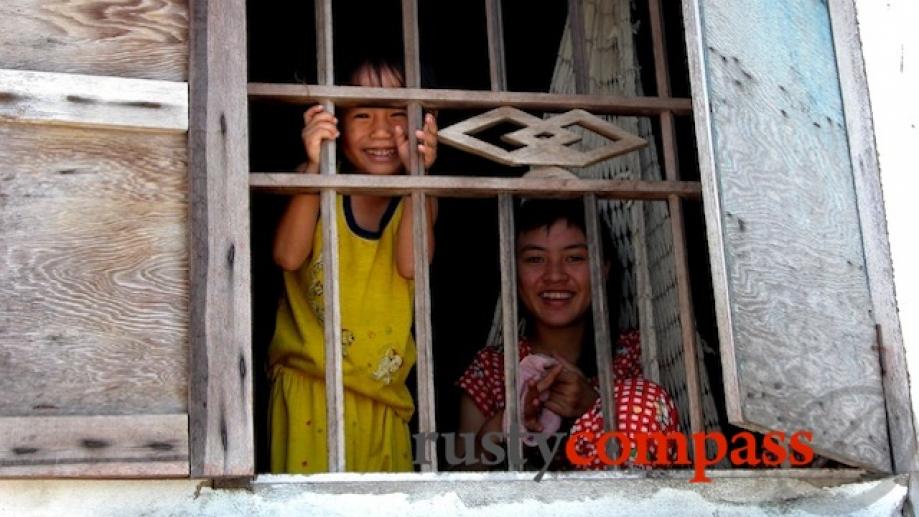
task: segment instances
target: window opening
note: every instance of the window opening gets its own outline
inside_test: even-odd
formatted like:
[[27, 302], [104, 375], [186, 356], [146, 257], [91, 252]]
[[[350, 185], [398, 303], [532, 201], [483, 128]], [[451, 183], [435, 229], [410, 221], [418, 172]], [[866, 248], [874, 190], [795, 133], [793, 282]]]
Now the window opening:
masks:
[[[428, 89], [420, 104], [439, 108], [438, 123], [442, 129], [492, 108], [473, 92], [491, 87], [493, 100], [514, 98], [513, 92], [548, 92], [565, 28], [567, 6], [527, 24], [508, 21], [526, 10], [526, 2], [503, 1], [504, 43], [508, 58], [495, 67], [497, 44], [488, 44], [489, 7], [485, 5], [460, 10], [423, 1], [419, 7], [422, 88], [425, 80], [439, 80], [435, 86], [451, 89], [440, 94]], [[498, 250], [500, 220], [507, 220], [512, 195], [497, 190], [487, 199], [460, 199], [443, 196], [447, 192], [430, 190], [442, 203], [437, 229], [438, 255], [431, 267], [433, 354], [437, 431], [456, 429], [456, 399], [452, 384], [487, 334], [501, 335], [501, 326], [488, 328], [491, 321], [513, 320], [492, 315], [487, 300], [498, 298], [500, 280], [511, 273], [497, 274], [498, 257], [513, 256], [507, 249]], [[660, 213], [671, 213], [670, 224], [643, 229], [650, 234], [672, 231], [674, 236], [688, 233], [695, 238], [672, 240], [673, 247], [618, 258], [624, 262], [674, 260], [688, 265], [678, 270], [681, 313], [674, 316], [689, 323], [681, 341], [695, 343], [695, 328], [711, 348], [717, 349], [701, 212], [696, 201], [687, 203], [675, 192], [661, 202], [634, 200], [600, 204], [601, 215], [631, 221], [638, 213], [648, 220], [661, 221]], [[290, 171], [303, 157], [298, 133], [302, 125], [303, 93], [288, 95], [268, 84], [251, 84], [250, 89], [252, 171]], [[636, 42], [645, 73], [644, 84], [654, 84], [663, 98], [671, 95], [670, 74], [675, 76], [673, 91], [688, 96], [680, 34], [664, 36], [662, 31], [680, 27], [679, 6], [639, 2], [633, 14], [642, 21]], [[256, 350], [270, 339], [277, 281], [270, 281], [272, 267], [262, 251], [269, 248], [279, 204], [268, 178], [253, 178], [252, 211]], [[250, 83], [317, 83], [311, 43], [299, 46], [306, 57], [292, 64], [273, 48], [294, 45], [294, 41], [272, 42], [261, 34], [280, 32], [258, 27], [258, 9], [250, 1]], [[642, 120], [660, 156], [662, 178], [643, 178], [676, 181], [679, 173], [689, 180], [698, 180], [690, 120], [649, 106]], [[711, 382], [706, 381], [707, 404], [703, 411], [703, 387], [694, 381], [672, 390], [689, 416], [684, 419], [684, 434], [720, 425], [730, 437], [732, 429], [724, 419], [720, 386], [720, 366], [717, 354], [699, 352]], [[525, 168], [509, 168], [442, 145], [432, 176], [459, 173], [492, 177], [519, 177]], [[360, 23], [341, 24], [333, 13], [336, 69], [341, 56], [361, 50], [346, 34], [368, 29]], [[675, 376], [694, 376], [695, 361], [682, 361], [679, 353], [645, 362], [652, 377], [669, 368]], [[503, 121], [475, 134], [511, 152], [521, 148], [519, 143], [507, 144], [506, 126], [516, 124]], [[387, 27], [400, 27], [399, 6], [381, 3], [365, 19], [387, 21]], [[464, 27], [463, 35], [469, 46], [459, 60], [451, 38], [438, 39], [433, 33]], [[257, 429], [265, 429], [259, 410], [267, 406], [267, 380], [257, 381]], [[516, 95], [519, 108], [533, 110], [533, 103], [549, 108], [550, 98]], [[267, 472], [265, 439], [258, 439], [259, 472]], [[623, 291], [635, 298], [636, 276], [622, 278]], [[644, 296], [663, 296], [646, 277]], [[502, 98], [501, 68], [507, 66], [508, 93]], [[487, 298], [473, 300], [453, 294], [471, 290]], [[346, 104], [352, 101], [335, 89], [322, 90]], [[339, 177], [327, 185], [357, 185], [352, 179]], [[553, 132], [544, 130], [531, 135], [538, 140], [551, 139]], [[483, 251], [479, 254], [464, 253], [463, 241]], [[453, 273], [462, 265], [476, 272], [464, 276]], [[596, 195], [604, 196], [602, 189], [586, 196], [589, 207]], [[631, 240], [634, 228], [625, 228], [623, 239]], [[313, 10], [304, 9], [304, 23], [309, 23]], [[654, 308], [646, 306], [627, 308], [634, 313]], [[349, 6], [335, 4], [336, 13], [347, 12]], [[586, 77], [575, 80], [583, 93]], [[473, 100], [459, 101], [461, 89]], [[638, 323], [634, 315], [619, 324]], [[534, 39], [523, 36], [536, 33], [548, 36]], [[445, 463], [442, 447], [438, 452], [441, 465]], [[707, 307], [693, 316], [692, 307]], [[654, 314], [660, 319], [674, 314]], [[463, 315], [476, 321], [468, 325]], [[691, 287], [686, 275], [692, 271]], [[505, 340], [514, 340], [512, 330]]]

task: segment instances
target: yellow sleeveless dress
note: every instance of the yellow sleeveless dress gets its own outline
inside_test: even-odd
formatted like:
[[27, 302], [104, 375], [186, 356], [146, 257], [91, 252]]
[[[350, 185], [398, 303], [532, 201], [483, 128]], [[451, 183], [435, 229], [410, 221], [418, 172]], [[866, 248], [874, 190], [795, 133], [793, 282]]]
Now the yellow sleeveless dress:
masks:
[[[376, 233], [359, 228], [351, 215], [349, 197], [338, 196], [337, 217], [339, 236], [340, 297], [341, 303], [346, 469], [358, 472], [412, 471], [412, 457], [408, 422], [414, 410], [413, 400], [404, 382], [417, 357], [411, 331], [413, 307], [413, 283], [398, 274], [394, 257], [396, 236], [403, 214], [402, 198], [394, 198], [383, 217], [380, 231]], [[320, 223], [316, 225], [311, 256], [298, 271], [284, 273], [284, 296], [279, 304], [275, 333], [268, 353], [273, 383], [270, 395], [269, 421], [271, 472], [304, 473], [328, 471], [327, 452], [323, 332], [322, 232]]]

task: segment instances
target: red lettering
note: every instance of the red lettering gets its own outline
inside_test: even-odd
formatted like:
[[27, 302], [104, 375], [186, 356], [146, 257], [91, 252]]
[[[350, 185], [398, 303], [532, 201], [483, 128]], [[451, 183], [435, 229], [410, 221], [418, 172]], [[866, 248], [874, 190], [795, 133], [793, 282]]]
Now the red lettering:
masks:
[[572, 465], [583, 466], [589, 465], [591, 462], [591, 458], [582, 456], [577, 453], [576, 446], [579, 439], [583, 439], [589, 442], [593, 442], [595, 438], [595, 433], [588, 431], [584, 431], [571, 435], [567, 441], [565, 451], [568, 460]]
[[793, 466], [804, 466], [809, 464], [813, 461], [814, 453], [809, 443], [802, 442], [799, 438], [804, 438], [808, 442], [812, 441], [813, 433], [809, 431], [798, 431], [792, 434], [790, 441], [790, 448], [793, 451], [790, 456], [790, 464]]
[[[809, 431], [797, 431], [791, 435], [788, 448], [785, 443], [787, 433], [776, 431], [767, 432], [762, 438], [762, 452], [758, 446], [757, 437], [751, 432], [743, 431], [733, 435], [729, 449], [728, 441], [722, 433], [693, 433], [692, 438], [694, 454], [693, 460], [689, 460], [687, 436], [676, 432], [632, 433], [634, 437], [624, 432], [609, 432], [598, 435], [588, 430], [569, 436], [565, 448], [566, 455], [571, 465], [582, 466], [590, 465], [595, 457], [607, 465], [619, 466], [627, 462], [634, 447], [634, 462], [641, 465], [667, 466], [693, 464], [694, 475], [689, 482], [710, 482], [711, 478], [706, 475], [706, 469], [721, 462], [730, 453], [729, 459], [733, 465], [754, 467], [762, 465], [773, 467], [788, 461], [794, 466], [805, 466], [814, 460], [814, 452], [810, 444], [814, 434]], [[595, 448], [594, 455], [578, 455], [577, 445], [581, 439], [593, 444]], [[614, 458], [610, 457], [609, 444], [612, 439], [618, 440], [619, 448]], [[714, 458], [708, 458], [705, 447], [710, 440], [715, 446]], [[657, 449], [653, 457], [650, 451], [652, 442]], [[674, 448], [677, 455], [671, 454]]]
[[[753, 434], [747, 431], [736, 433], [731, 439], [732, 449], [730, 453], [730, 460], [733, 465], [737, 466], [741, 465], [754, 466], [758, 466], [760, 461], [757, 455], [757, 448], [756, 439]], [[745, 442], [739, 446], [738, 442]]]
[[[727, 452], [727, 441], [723, 434], [719, 433], [693, 433], [694, 460], [694, 477], [689, 480], [693, 483], [698, 482], [709, 482], [712, 480], [705, 475], [705, 468], [718, 463], [724, 458]], [[717, 447], [715, 456], [712, 460], [707, 459], [705, 443], [709, 438], [713, 439]]]
[[[619, 466], [627, 461], [632, 447], [631, 441], [626, 433], [618, 432], [608, 432], [602, 434], [595, 444], [598, 456], [603, 463], [607, 465]], [[607, 443], [613, 438], [617, 439], [620, 445], [618, 454], [614, 460], [610, 458], [607, 451]]]
[[[668, 466], [675, 463], [681, 465], [688, 465], [691, 463], [688, 453], [688, 441], [684, 434], [676, 432], [668, 432], [666, 435], [660, 432], [646, 433], [636, 432], [633, 438], [633, 445], [636, 449], [636, 462], [642, 465], [649, 464], [650, 450], [649, 442], [653, 440], [656, 446], [656, 454], [654, 460], [653, 465], [658, 466]], [[671, 443], [676, 443], [676, 461], [671, 460], [669, 452]]]
[[786, 437], [784, 432], [768, 432], [765, 436], [763, 442], [764, 451], [762, 456], [763, 464], [767, 466], [777, 466], [782, 464], [786, 459], [788, 454], [784, 442]]

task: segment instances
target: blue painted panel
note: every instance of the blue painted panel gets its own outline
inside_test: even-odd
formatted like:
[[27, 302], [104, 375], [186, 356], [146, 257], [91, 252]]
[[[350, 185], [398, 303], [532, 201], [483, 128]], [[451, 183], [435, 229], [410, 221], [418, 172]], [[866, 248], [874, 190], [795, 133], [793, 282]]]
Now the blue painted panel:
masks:
[[828, 7], [821, 0], [701, 0], [704, 63], [709, 94], [715, 168], [712, 180], [718, 192], [723, 243], [712, 254], [725, 256], [732, 340], [724, 351], [729, 413], [734, 421], [752, 429], [813, 430], [815, 449], [823, 455], [862, 467], [884, 470], [890, 466], [882, 388], [858, 214]]

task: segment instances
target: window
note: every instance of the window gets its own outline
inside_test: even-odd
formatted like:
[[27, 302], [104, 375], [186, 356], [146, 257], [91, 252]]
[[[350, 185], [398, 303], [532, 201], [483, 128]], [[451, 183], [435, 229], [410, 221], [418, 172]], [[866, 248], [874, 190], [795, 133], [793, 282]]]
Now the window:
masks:
[[[349, 178], [323, 176], [310, 185], [296, 179], [249, 175], [247, 98], [323, 98], [344, 101], [388, 95], [322, 87], [247, 86], [244, 2], [189, 1], [191, 50], [185, 67], [184, 1], [160, 2], [142, 17], [160, 30], [136, 30], [140, 22], [128, 22], [124, 38], [104, 38], [111, 25], [80, 25], [81, 11], [65, 6], [51, 15], [28, 3], [10, 19], [31, 23], [21, 32], [5, 33], [0, 66], [13, 69], [0, 72], [0, 108], [4, 116], [0, 153], [9, 164], [0, 183], [3, 251], [8, 260], [0, 265], [0, 379], [5, 395], [0, 403], [0, 476], [247, 476], [255, 472], [252, 385], [258, 366], [252, 361], [249, 188], [377, 188]], [[847, 463], [882, 471], [913, 469], [914, 430], [895, 306], [864, 81], [851, 4], [847, 1], [776, 6], [757, 0], [726, 7], [709, 0], [683, 1], [698, 148], [727, 402], [732, 418], [758, 430], [775, 427], [827, 429], [817, 450]], [[552, 98], [516, 93], [453, 94], [414, 88], [391, 97], [429, 107], [468, 102], [482, 110], [507, 104], [540, 110], [589, 103], [585, 97]], [[470, 183], [407, 176], [384, 188], [438, 194]], [[28, 38], [62, 24], [82, 27], [50, 51], [30, 43]], [[668, 112], [686, 110], [683, 102], [670, 101], [644, 108], [665, 127]], [[559, 182], [520, 183], [505, 177], [492, 185], [536, 191], [563, 187]], [[601, 197], [623, 185], [582, 183], [572, 189]], [[631, 191], [675, 200], [665, 181], [665, 190], [642, 183]], [[185, 198], [184, 173], [186, 127], [190, 184]], [[591, 111], [613, 110], [609, 98], [591, 103]], [[681, 164], [697, 160], [680, 144]], [[104, 41], [87, 55], [84, 39]], [[676, 156], [661, 139], [665, 164]], [[853, 379], [851, 386], [823, 383]], [[189, 254], [191, 275], [183, 275]]]
[[[739, 243], [725, 239], [734, 235], [724, 227], [736, 212], [722, 215], [722, 208], [712, 203], [728, 203], [732, 194], [730, 189], [720, 191], [717, 185], [722, 180], [717, 168], [711, 168], [703, 160], [702, 167], [707, 174], [706, 181], [708, 220], [714, 222], [715, 228], [709, 228], [710, 244], [715, 263], [712, 267], [717, 277], [716, 296], [718, 303], [718, 320], [721, 325], [722, 355], [726, 370], [725, 375], [729, 382], [724, 387], [732, 420], [754, 429], [816, 429], [815, 448], [821, 453], [847, 463], [882, 470], [889, 464], [884, 451], [887, 447], [884, 429], [885, 416], [879, 364], [873, 358], [874, 327], [866, 319], [857, 324], [860, 337], [851, 339], [846, 346], [839, 337], [853, 338], [855, 332], [836, 323], [819, 325], [820, 329], [834, 335], [815, 336], [822, 342], [844, 346], [854, 354], [862, 354], [861, 365], [878, 365], [867, 367], [868, 372], [858, 383], [862, 388], [854, 388], [850, 385], [831, 388], [813, 372], [809, 372], [805, 369], [797, 370], [776, 359], [774, 355], [756, 357], [755, 352], [747, 358], [734, 359], [749, 353], [751, 349], [767, 350], [771, 347], [777, 350], [788, 350], [792, 341], [798, 341], [800, 336], [812, 336], [799, 322], [787, 329], [772, 328], [767, 337], [761, 333], [778, 317], [790, 322], [787, 307], [808, 307], [813, 305], [814, 295], [791, 294], [785, 301], [781, 298], [787, 294], [773, 289], [782, 284], [778, 268], [772, 270], [756, 262], [744, 264], [742, 258], [748, 254], [742, 247], [734, 249]], [[789, 12], [806, 16], [808, 27], [814, 27], [820, 39], [814, 42], [815, 55], [808, 57], [808, 62], [814, 62], [821, 79], [818, 87], [822, 95], [838, 97], [836, 103], [830, 108], [838, 117], [837, 123], [841, 124], [843, 109], [838, 88], [835, 83], [836, 58], [829, 40], [831, 36], [829, 13], [800, 6], [788, 7]], [[803, 190], [799, 184], [779, 185], [775, 183], [780, 176], [771, 173], [772, 179], [763, 178], [763, 184], [752, 188], [748, 183], [736, 188], [739, 197], [735, 202], [745, 209], [754, 210], [754, 217], [770, 213], [765, 207], [778, 207], [796, 203], [797, 196], [806, 192], [815, 193], [819, 185], [810, 185]], [[298, 87], [263, 84], [254, 84], [249, 87], [250, 100], [270, 98], [303, 101], [310, 99], [337, 98], [345, 102], [356, 102], [357, 92], [338, 91], [330, 87]], [[846, 414], [842, 407], [849, 407], [853, 402], [838, 398], [838, 394], [847, 391], [863, 406], [871, 407], [875, 420], [860, 428], [865, 433], [859, 436], [851, 435], [842, 436], [829, 431], [824, 432], [827, 422]], [[280, 190], [287, 188], [305, 188], [308, 182], [313, 187], [370, 188], [370, 183], [351, 178], [323, 179], [313, 183], [274, 175], [270, 177], [254, 174], [251, 184], [254, 188]], [[666, 109], [655, 112], [654, 118], [660, 120], [663, 169], [671, 174], [667, 178], [673, 180], [677, 167], [677, 151], [669, 135], [673, 135], [674, 113], [681, 111], [672, 105]], [[703, 47], [704, 56], [693, 54], [693, 59], [705, 59], [708, 81], [695, 84], [699, 91], [716, 91], [716, 85], [712, 81], [720, 78], [717, 67], [720, 63], [737, 65], [738, 56], [718, 54], [718, 46]], [[755, 279], [757, 290], [741, 303], [732, 302], [733, 292], [740, 277], [727, 275], [723, 266], [724, 261], [739, 270], [755, 272], [766, 269], [766, 275]], [[492, 93], [487, 98], [466, 92], [463, 102], [483, 109], [505, 104], [517, 104], [522, 107], [534, 107], [526, 104], [530, 99], [523, 95]], [[712, 141], [704, 127], [712, 120], [698, 115], [700, 109], [707, 113], [707, 102], [712, 102], [713, 116], [718, 115], [719, 102], [733, 104], [738, 93], [734, 90], [713, 101], [706, 97], [695, 99], [700, 141], [707, 146]], [[698, 380], [687, 383], [691, 393], [688, 398], [692, 423], [689, 427], [696, 431], [703, 430], [702, 389]], [[740, 14], [735, 12], [721, 13], [712, 9], [711, 16], [706, 18], [707, 25], [692, 28], [703, 32], [694, 32], [690, 39], [704, 37], [707, 31], [720, 35], [725, 26]], [[428, 107], [449, 108], [452, 94], [435, 91], [406, 94], [402, 100], [418, 102]], [[806, 158], [802, 148], [790, 154], [796, 156], [800, 153], [805, 163], [810, 160], [810, 167], [824, 169], [831, 155], [845, 154], [846, 136], [844, 131], [831, 136], [840, 147], [832, 148], [827, 155]], [[684, 329], [683, 336], [689, 344], [695, 340], [693, 317], [691, 313], [690, 293], [688, 285], [684, 284], [681, 290], [683, 312], [680, 316]], [[736, 181], [753, 181], [758, 165], [751, 157], [768, 157], [758, 150], [763, 141], [757, 140], [746, 153], [750, 166], [744, 168]], [[678, 233], [682, 231], [683, 209], [678, 199], [680, 193], [671, 192], [667, 199], [668, 207]], [[836, 297], [840, 286], [818, 279], [810, 287], [810, 293], [823, 292], [818, 298], [828, 301]], [[869, 292], [863, 289], [857, 296], [846, 288], [848, 307], [838, 313], [846, 315], [852, 307], [865, 306], [869, 303]], [[683, 268], [677, 276], [684, 276], [679, 282], [688, 282], [686, 253], [681, 244], [682, 238], [675, 238], [678, 268]], [[727, 83], [741, 89], [745, 82], [754, 80], [756, 73], [762, 74], [768, 69], [762, 68], [757, 72], [743, 69]], [[757, 256], [763, 258], [780, 251], [790, 257], [793, 249], [775, 246], [775, 242], [763, 240]], [[760, 113], [744, 112], [740, 109], [717, 124], [726, 128], [737, 121], [738, 112], [748, 117], [761, 116], [772, 123], [771, 112]], [[845, 193], [849, 223], [858, 225], [854, 190]], [[729, 154], [711, 159], [716, 163], [736, 163], [738, 159], [730, 154], [741, 147], [733, 144], [722, 147], [712, 146]], [[667, 74], [668, 68], [664, 65], [658, 67], [656, 80], [661, 95], [669, 95]], [[501, 71], [503, 66], [498, 58], [492, 68], [492, 89], [502, 90]], [[428, 178], [416, 178], [416, 188], [435, 194], [436, 176]], [[651, 28], [651, 37], [658, 46], [660, 59], [666, 58], [661, 28]], [[375, 94], [362, 92], [365, 100], [380, 99], [393, 100], [400, 97], [397, 93], [388, 92]], [[846, 244], [855, 255], [846, 255], [852, 264], [856, 264], [862, 245], [857, 239]], [[830, 366], [837, 368], [841, 365], [833, 355], [823, 352], [826, 362], [816, 370], [827, 371]], [[751, 51], [743, 42], [727, 40], [725, 44], [738, 54]], [[778, 187], [788, 188], [788, 196], [778, 195], [779, 200], [759, 195]], [[767, 308], [765, 317], [756, 313], [756, 307], [765, 303], [787, 304], [784, 309]], [[792, 133], [811, 129], [796, 126], [790, 121], [780, 122], [780, 130]], [[780, 46], [781, 37], [767, 31], [769, 41], [777, 45], [779, 52], [789, 52], [796, 55], [794, 50]], [[789, 154], [775, 153], [777, 168], [787, 171]], [[774, 369], [766, 378], [748, 379], [750, 372], [767, 371], [766, 362]], [[799, 376], [820, 383], [803, 389], [795, 388]], [[851, 286], [868, 284], [867, 277], [856, 274], [848, 278]], [[783, 21], [775, 16], [763, 16], [767, 23], [773, 23], [773, 30], [781, 30]], [[839, 181], [847, 182], [852, 173], [843, 171], [838, 173]], [[765, 97], [750, 102], [758, 108], [769, 103]], [[814, 411], [814, 407], [826, 406], [831, 401], [842, 406]], [[765, 203], [763, 207], [754, 209], [756, 202], [747, 202], [751, 196]], [[773, 232], [777, 230], [768, 219], [759, 223]], [[815, 206], [813, 200], [798, 200], [797, 206]], [[810, 223], [800, 222], [794, 232], [803, 232]], [[749, 232], [747, 220], [737, 226], [740, 232]], [[493, 57], [501, 53], [499, 46], [493, 44], [490, 49]], [[870, 442], [875, 451], [866, 456], [864, 447]], [[779, 117], [790, 118], [790, 110], [780, 109]], [[769, 64], [757, 62], [758, 55], [747, 56], [763, 68]], [[738, 127], [731, 134], [742, 135], [749, 130]], [[813, 311], [820, 314], [828, 314], [826, 305]], [[813, 278], [807, 273], [795, 282], [804, 282]], [[430, 317], [424, 310], [417, 314], [421, 320]], [[807, 239], [809, 250], [815, 250], [813, 239]], [[399, 183], [402, 188], [411, 189], [408, 178], [405, 183]], [[695, 368], [695, 361], [687, 361], [686, 365], [691, 370]], [[431, 430], [432, 423], [422, 424], [422, 430]], [[848, 434], [854, 431], [854, 426], [843, 426]], [[830, 389], [834, 394], [827, 399], [823, 394]], [[460, 189], [464, 184], [455, 182], [452, 187]], [[811, 127], [824, 127], [815, 120]], [[808, 221], [798, 216], [793, 216], [795, 221]], [[687, 6], [687, 12], [693, 14], [692, 6]], [[782, 378], [789, 371], [792, 378]], [[834, 192], [841, 184], [830, 187]], [[559, 109], [563, 103], [556, 97]], [[792, 146], [785, 144], [784, 149], [791, 150]], [[394, 183], [385, 185], [390, 189], [394, 188]], [[791, 216], [794, 211], [782, 212]], [[690, 378], [697, 376], [690, 370]], [[753, 336], [758, 336], [762, 339], [758, 342]], [[757, 4], [752, 7], [766, 9]], [[422, 378], [426, 376], [421, 366]], [[756, 32], [752, 25], [749, 32]], [[808, 102], [802, 98], [796, 102]], [[425, 402], [421, 402], [423, 414]], [[424, 187], [422, 181], [430, 182]], [[419, 398], [425, 400], [423, 392]], [[588, 100], [579, 98], [580, 103]]]

